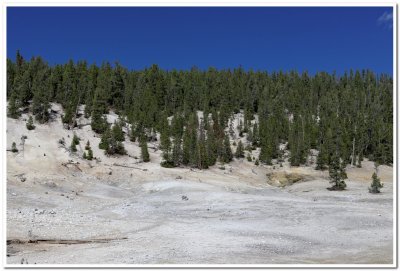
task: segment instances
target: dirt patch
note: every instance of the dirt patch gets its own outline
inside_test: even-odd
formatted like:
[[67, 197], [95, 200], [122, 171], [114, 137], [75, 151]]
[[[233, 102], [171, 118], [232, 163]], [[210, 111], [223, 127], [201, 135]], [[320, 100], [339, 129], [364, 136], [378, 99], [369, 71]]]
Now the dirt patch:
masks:
[[279, 187], [283, 187], [293, 185], [294, 183], [301, 182], [309, 180], [311, 180], [310, 176], [301, 174], [299, 173], [295, 173], [283, 171], [281, 172], [276, 172], [268, 173], [266, 174], [267, 178], [267, 183], [273, 186]]

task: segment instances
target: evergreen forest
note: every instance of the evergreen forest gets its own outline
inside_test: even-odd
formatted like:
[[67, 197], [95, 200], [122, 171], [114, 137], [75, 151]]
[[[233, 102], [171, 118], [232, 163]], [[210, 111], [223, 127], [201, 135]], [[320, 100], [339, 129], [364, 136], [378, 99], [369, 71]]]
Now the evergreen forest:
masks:
[[[282, 161], [282, 145], [289, 154], [289, 161], [292, 166], [300, 166], [306, 163], [311, 150], [318, 150], [316, 169], [324, 170], [334, 166], [339, 168], [349, 164], [361, 167], [361, 160], [367, 158], [379, 164], [391, 165], [393, 161], [393, 78], [386, 74], [377, 74], [369, 70], [351, 70], [341, 75], [323, 72], [311, 75], [306, 72], [272, 72], [247, 70], [240, 68], [219, 70], [211, 67], [204, 71], [195, 67], [189, 70], [164, 70], [156, 65], [140, 70], [129, 70], [118, 63], [112, 64], [105, 62], [100, 66], [82, 61], [75, 62], [71, 60], [64, 64], [50, 65], [39, 56], [27, 60], [17, 51], [15, 62], [7, 59], [7, 85], [8, 117], [19, 118], [22, 112], [32, 112], [35, 121], [42, 124], [52, 120], [50, 106], [52, 102], [61, 104], [64, 110], [62, 120], [66, 129], [78, 129], [77, 120], [78, 106], [85, 105], [84, 117], [90, 119], [92, 128], [102, 139], [101, 147], [111, 155], [124, 155], [123, 142], [127, 140], [139, 142], [148, 161], [147, 142], [157, 140], [155, 134], [160, 132], [160, 147], [163, 157], [162, 167], [188, 166], [205, 169], [219, 162], [228, 163], [233, 159], [245, 157], [243, 151], [261, 148], [257, 163], [270, 165]], [[233, 129], [238, 129], [240, 136], [247, 139], [248, 144], [240, 144], [239, 150], [232, 152], [230, 141]], [[120, 115], [120, 121], [112, 125], [107, 123], [105, 116], [111, 110]], [[230, 127], [232, 115], [240, 112], [244, 113], [244, 120], [236, 127]], [[203, 118], [197, 118], [197, 111], [203, 111]], [[122, 127], [128, 127], [128, 133], [122, 133]]]

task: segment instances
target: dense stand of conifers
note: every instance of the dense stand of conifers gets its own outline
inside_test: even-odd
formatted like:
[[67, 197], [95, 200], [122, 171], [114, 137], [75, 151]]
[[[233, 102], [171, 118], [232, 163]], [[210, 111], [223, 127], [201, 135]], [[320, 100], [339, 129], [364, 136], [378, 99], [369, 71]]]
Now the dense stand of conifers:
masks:
[[[205, 71], [196, 68], [186, 71], [165, 71], [154, 65], [141, 71], [130, 71], [118, 64], [87, 65], [85, 61], [76, 62], [70, 61], [63, 65], [50, 66], [39, 56], [27, 61], [17, 52], [16, 61], [7, 60], [7, 83], [8, 113], [10, 117], [17, 118], [22, 110], [29, 107], [37, 122], [44, 123], [50, 119], [49, 102], [61, 103], [65, 111], [62, 119], [67, 127], [74, 127], [78, 104], [85, 104], [85, 118], [91, 117], [92, 129], [103, 136], [100, 147], [111, 153], [125, 153], [122, 142], [126, 139], [121, 128], [128, 127], [130, 141], [139, 140], [143, 152], [147, 152], [147, 142], [155, 139], [155, 132], [161, 132], [161, 148], [163, 152], [163, 166], [170, 167], [182, 165], [203, 168], [213, 165], [218, 161], [228, 163], [233, 157], [228, 136], [235, 128], [248, 139], [249, 145], [241, 146], [249, 150], [261, 147], [259, 162], [267, 164], [282, 160], [283, 151], [278, 146], [284, 146], [290, 153], [289, 161], [294, 167], [304, 164], [311, 149], [318, 149], [317, 169], [335, 169], [340, 176], [341, 168], [350, 163], [360, 166], [364, 156], [380, 164], [391, 164], [393, 160], [393, 81], [389, 75], [377, 75], [370, 71], [351, 71], [341, 76], [321, 72], [311, 76], [306, 73], [246, 71], [241, 68], [230, 70], [219, 70], [211, 68]], [[111, 109], [122, 116], [120, 121], [111, 127], [107, 123], [104, 116]], [[244, 120], [238, 127], [231, 127], [229, 119], [241, 109], [244, 113]], [[205, 112], [200, 122], [195, 114], [197, 110]], [[258, 124], [253, 121], [255, 113], [259, 116]]]

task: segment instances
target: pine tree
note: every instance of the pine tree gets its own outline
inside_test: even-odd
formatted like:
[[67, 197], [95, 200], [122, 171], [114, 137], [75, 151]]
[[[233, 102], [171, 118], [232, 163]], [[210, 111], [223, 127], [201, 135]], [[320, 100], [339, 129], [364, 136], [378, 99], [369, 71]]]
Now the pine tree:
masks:
[[17, 93], [14, 91], [12, 91], [8, 104], [8, 116], [15, 119], [18, 119], [20, 115], [19, 106], [19, 102], [17, 99]]
[[90, 150], [91, 148], [89, 140], [88, 140], [85, 147], [85, 150]]
[[77, 150], [76, 146], [79, 145], [80, 140], [78, 136], [74, 133], [73, 137], [71, 142], [70, 149], [72, 152], [76, 152]]
[[72, 144], [77, 145], [79, 144], [80, 140], [80, 138], [74, 133], [73, 135]]
[[259, 146], [260, 141], [259, 134], [258, 124], [256, 122], [253, 127], [252, 134], [252, 142], [253, 146]]
[[218, 156], [218, 149], [217, 140], [214, 133], [213, 129], [209, 129], [207, 133], [206, 145], [208, 162], [208, 166], [216, 165], [214, 164], [216, 163]]
[[77, 152], [76, 143], [75, 145], [74, 141], [72, 141], [70, 147], [71, 152]]
[[113, 134], [111, 132], [111, 136], [108, 141], [108, 147], [105, 151], [106, 154], [109, 155], [116, 155], [114, 154], [125, 155], [126, 153], [126, 151], [122, 142], [117, 140]]
[[29, 130], [31, 130], [35, 129], [36, 126], [34, 125], [32, 116], [29, 116], [28, 120], [26, 124], [26, 128]]
[[112, 128], [112, 132], [114, 137], [117, 141], [121, 141], [121, 142], [125, 141], [125, 138], [124, 133], [122, 129], [122, 125], [120, 121], [116, 122], [115, 122]]
[[229, 136], [225, 134], [225, 135], [223, 143], [223, 151], [220, 157], [220, 161], [224, 163], [228, 163], [231, 161], [232, 161], [233, 156], [232, 151], [230, 145], [230, 143]]
[[107, 150], [109, 147], [109, 142], [111, 138], [111, 131], [112, 130], [108, 129], [102, 134], [100, 143], [99, 144], [99, 148], [105, 150]]
[[340, 157], [336, 152], [332, 158], [331, 163], [329, 166], [329, 170], [330, 182], [334, 185], [331, 187], [327, 189], [329, 190], [344, 190], [346, 187], [345, 179], [347, 178], [347, 175], [345, 171], [344, 163], [340, 163]]
[[88, 151], [88, 154], [86, 155], [85, 151], [83, 155], [84, 156], [83, 158], [88, 160], [92, 160], [93, 158], [93, 152], [91, 148], [89, 140], [88, 140], [85, 147], [85, 150]]
[[93, 158], [93, 153], [92, 149], [89, 149], [88, 151], [87, 160], [92, 160]]
[[177, 136], [175, 136], [173, 140], [172, 160], [174, 165], [175, 166], [179, 166], [182, 162], [182, 154], [183, 156], [182, 149], [182, 139]]
[[239, 140], [235, 154], [235, 157], [238, 158], [244, 158], [244, 150], [243, 145], [241, 141], [242, 140]]
[[199, 134], [197, 142], [197, 149], [196, 147], [197, 153], [197, 167], [200, 169], [207, 169], [209, 165], [209, 162], [207, 156], [207, 150], [205, 136], [204, 123], [201, 121], [200, 125]]
[[172, 167], [174, 166], [174, 162], [172, 159], [172, 146], [170, 138], [170, 127], [166, 118], [165, 121], [163, 125], [160, 137], [160, 149], [161, 149], [163, 153], [162, 155], [163, 159], [162, 166], [165, 167]]
[[146, 141], [145, 136], [141, 136], [140, 141], [141, 155], [141, 159], [142, 157], [143, 162], [149, 162], [150, 160], [149, 151], [148, 153], [147, 139]]
[[372, 193], [380, 193], [380, 188], [384, 187], [377, 175], [375, 171], [372, 176], [372, 182], [370, 187], [369, 188], [369, 192]]
[[41, 123], [46, 123], [49, 119], [50, 99], [49, 95], [50, 83], [50, 69], [46, 65], [40, 58], [37, 58], [35, 62], [35, 66], [37, 70], [36, 75], [33, 79], [32, 84], [33, 99], [32, 106], [32, 111], [35, 116], [35, 119]]

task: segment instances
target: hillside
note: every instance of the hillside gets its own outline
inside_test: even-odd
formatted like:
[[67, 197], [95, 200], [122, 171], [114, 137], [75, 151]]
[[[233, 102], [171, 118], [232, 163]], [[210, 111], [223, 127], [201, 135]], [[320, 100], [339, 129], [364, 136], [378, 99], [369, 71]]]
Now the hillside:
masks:
[[[373, 163], [364, 158], [361, 168], [347, 166], [347, 189], [343, 191], [329, 191], [328, 172], [315, 170], [315, 155], [307, 166], [291, 167], [287, 157], [281, 165], [256, 165], [246, 159], [236, 159], [222, 167], [219, 162], [205, 170], [187, 167], [164, 168], [160, 166], [162, 152], [159, 148], [159, 140], [149, 143], [150, 163], [141, 163], [139, 142], [130, 142], [127, 136], [124, 145], [128, 155], [107, 157], [98, 147], [100, 136], [93, 132], [90, 125], [86, 125], [90, 120], [81, 116], [78, 122], [82, 129], [65, 130], [61, 120], [62, 108], [59, 104], [52, 104], [53, 119], [44, 125], [35, 122], [36, 128], [28, 132], [26, 124], [29, 115], [24, 114], [18, 119], [7, 118], [7, 149], [16, 141], [18, 153], [7, 152], [7, 263], [14, 264], [26, 263], [31, 264], [218, 264], [339, 263], [391, 263], [393, 259], [393, 167], [383, 165], [379, 167], [379, 176], [384, 184], [381, 194], [369, 194], [368, 189], [374, 169]], [[90, 161], [82, 159], [83, 150], [88, 139], [97, 159]], [[76, 153], [72, 154], [68, 148], [75, 132], [81, 140]], [[233, 152], [240, 137], [235, 130], [236, 136], [229, 138]], [[113, 123], [119, 116], [112, 112], [106, 115], [109, 123]], [[235, 128], [244, 114], [236, 113], [234, 118]], [[27, 138], [22, 151], [21, 138], [24, 134]], [[258, 147], [252, 154], [256, 159], [260, 151]], [[58, 142], [65, 138], [65, 147]], [[245, 138], [240, 139], [246, 144]]]

